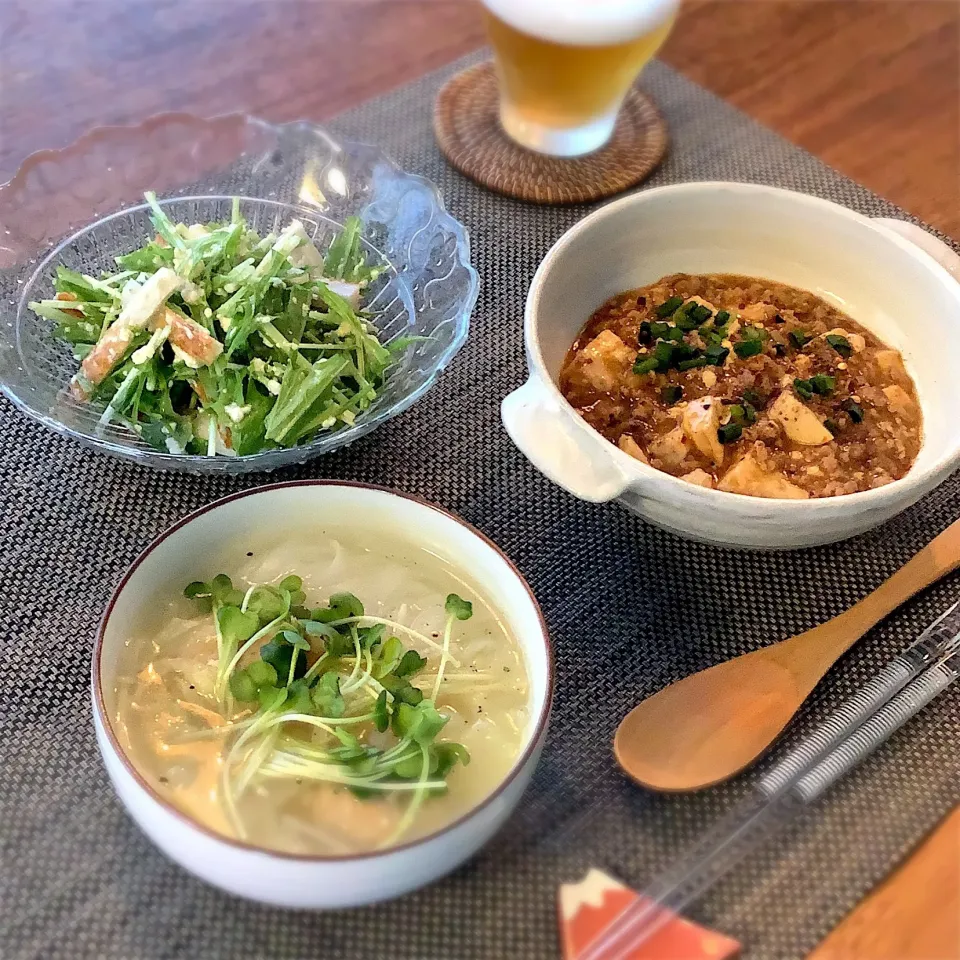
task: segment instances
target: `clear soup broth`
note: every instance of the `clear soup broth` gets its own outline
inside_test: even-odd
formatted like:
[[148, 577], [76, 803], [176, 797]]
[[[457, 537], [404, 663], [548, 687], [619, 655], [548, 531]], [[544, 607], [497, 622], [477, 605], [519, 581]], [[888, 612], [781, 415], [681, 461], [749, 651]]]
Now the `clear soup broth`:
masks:
[[[384, 534], [358, 534], [356, 527], [279, 532], [271, 543], [231, 548], [224, 570], [232, 578], [232, 604], [219, 603], [219, 622], [210, 608], [211, 600], [173, 596], [127, 641], [113, 696], [114, 724], [124, 750], [153, 789], [189, 817], [227, 836], [288, 854], [335, 856], [383, 849], [439, 830], [473, 808], [507, 776], [522, 746], [529, 720], [525, 658], [501, 617], [460, 572], [425, 550], [385, 543]], [[275, 585], [292, 575], [303, 579], [299, 591], [287, 591], [302, 617], [274, 628], [257, 621], [255, 584]], [[306, 610], [338, 610], [327, 599], [348, 592], [361, 600], [363, 617], [318, 628]], [[263, 666], [271, 650], [290, 659], [297, 628], [303, 633], [293, 666], [285, 678], [287, 659]], [[467, 620], [449, 614], [451, 593], [473, 608]], [[244, 616], [223, 617], [222, 607], [248, 605]], [[255, 700], [249, 677], [277, 679], [258, 689]], [[231, 646], [234, 621], [247, 626]], [[336, 629], [340, 640], [309, 631]], [[227, 680], [223, 665], [236, 660]]]

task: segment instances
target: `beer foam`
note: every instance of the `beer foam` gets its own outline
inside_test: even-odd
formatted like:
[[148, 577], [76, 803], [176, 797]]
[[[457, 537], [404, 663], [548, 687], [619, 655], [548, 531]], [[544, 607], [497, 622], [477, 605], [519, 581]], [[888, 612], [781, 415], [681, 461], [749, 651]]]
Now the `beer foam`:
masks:
[[620, 43], [636, 38], [660, 25], [677, 10], [680, 0], [481, 0], [492, 14], [517, 30], [531, 36], [561, 44], [580, 46], [596, 46]]

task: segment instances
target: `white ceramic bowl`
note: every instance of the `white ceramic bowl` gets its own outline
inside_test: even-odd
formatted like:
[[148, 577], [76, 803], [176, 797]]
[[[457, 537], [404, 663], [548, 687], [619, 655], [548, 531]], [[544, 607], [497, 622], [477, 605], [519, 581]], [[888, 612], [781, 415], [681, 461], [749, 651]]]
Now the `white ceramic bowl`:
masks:
[[[553, 246], [536, 272], [526, 302], [525, 337], [530, 379], [502, 402], [502, 419], [513, 441], [541, 472], [579, 498], [595, 502], [617, 500], [652, 523], [689, 538], [725, 546], [784, 549], [828, 543], [860, 533], [894, 516], [946, 478], [960, 463], [960, 259], [940, 241], [916, 227], [899, 221], [875, 221], [835, 204], [798, 193], [757, 185], [708, 182], [653, 188], [613, 202], [580, 221]], [[768, 278], [813, 291], [838, 306], [902, 353], [918, 389], [924, 416], [924, 443], [914, 466], [904, 478], [882, 488], [846, 496], [805, 501], [768, 500], [700, 488], [645, 465], [616, 448], [586, 424], [559, 392], [557, 381], [566, 352], [590, 314], [610, 296], [674, 273], [728, 272]]]
[[[553, 659], [546, 626], [535, 598], [515, 567], [491, 541], [456, 517], [419, 499], [372, 486], [318, 481], [272, 485], [234, 495], [200, 509], [162, 534], [133, 564], [114, 593], [99, 629], [92, 665], [93, 712], [97, 739], [110, 779], [129, 814], [163, 852], [193, 874], [229, 892], [266, 903], [305, 908], [332, 908], [360, 905], [400, 895], [446, 874], [475, 853], [499, 828], [517, 804], [532, 775], [546, 735], [553, 691]], [[529, 722], [518, 757], [506, 778], [486, 799], [457, 821], [427, 837], [383, 851], [343, 857], [294, 856], [271, 852], [225, 837], [189, 819], [155, 793], [122, 750], [112, 725], [114, 680], [120, 653], [146, 609], [179, 594], [184, 582], [205, 578], [235, 540], [254, 545], [271, 529], [281, 529], [308, 515], [317, 524], [363, 515], [365, 524], [387, 524], [415, 547], [422, 546], [469, 573], [472, 582], [498, 610], [523, 649], [530, 683]]]

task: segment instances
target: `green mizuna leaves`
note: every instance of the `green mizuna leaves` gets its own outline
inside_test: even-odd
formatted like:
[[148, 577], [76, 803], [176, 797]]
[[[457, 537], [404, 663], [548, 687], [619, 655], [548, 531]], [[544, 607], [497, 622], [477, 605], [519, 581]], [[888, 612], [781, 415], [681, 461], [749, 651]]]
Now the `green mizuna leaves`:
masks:
[[372, 249], [363, 244], [363, 225], [357, 217], [348, 218], [323, 255], [312, 238], [314, 225], [294, 220], [275, 233], [261, 236], [245, 222], [236, 199], [229, 221], [201, 224], [174, 223], [152, 193], [147, 194], [154, 234], [137, 249], [116, 257], [116, 270], [93, 277], [59, 266], [54, 283], [57, 297], [29, 304], [38, 316], [53, 323], [55, 335], [68, 342], [81, 366], [73, 380], [77, 395], [103, 408], [102, 421], [125, 424], [144, 442], [166, 454], [243, 455], [305, 443], [319, 433], [349, 426], [376, 400], [389, 368], [406, 345], [383, 346], [361, 306], [365, 291], [382, 270]]

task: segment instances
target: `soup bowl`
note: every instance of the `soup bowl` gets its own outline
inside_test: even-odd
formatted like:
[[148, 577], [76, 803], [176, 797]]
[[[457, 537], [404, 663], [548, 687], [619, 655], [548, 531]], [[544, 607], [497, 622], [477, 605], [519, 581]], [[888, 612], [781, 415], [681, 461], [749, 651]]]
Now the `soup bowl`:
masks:
[[[553, 657], [544, 619], [534, 596], [516, 568], [490, 540], [455, 516], [412, 496], [362, 484], [304, 481], [273, 485], [235, 494], [198, 510], [163, 533], [133, 563], [112, 596], [99, 629], [92, 663], [92, 699], [96, 737], [110, 780], [129, 815], [165, 854], [196, 876], [231, 893], [265, 903], [300, 908], [335, 908], [359, 905], [395, 897], [438, 878], [469, 858], [495, 833], [516, 806], [534, 771], [547, 731], [553, 688]], [[345, 516], [363, 516], [366, 524], [389, 528], [408, 547], [427, 550], [458, 569], [469, 571], [470, 584], [491, 603], [520, 647], [528, 673], [528, 719], [517, 754], [507, 774], [484, 799], [457, 820], [422, 838], [373, 852], [339, 856], [321, 856], [280, 853], [223, 835], [190, 818], [161, 796], [126, 753], [117, 730], [118, 679], [127, 646], [139, 623], [149, 622], [150, 612], [179, 594], [186, 582], [205, 577], [243, 544], [243, 551], [267, 538], [270, 532], [294, 526], [307, 516], [315, 523], [336, 525]]]
[[[683, 184], [646, 190], [606, 205], [575, 225], [553, 246], [534, 275], [525, 307], [525, 343], [530, 379], [502, 402], [503, 423], [515, 444], [541, 472], [575, 496], [591, 502], [619, 502], [648, 521], [687, 538], [723, 546], [775, 549], [804, 547], [832, 542], [866, 531], [906, 509], [960, 466], [960, 291], [960, 259], [944, 243], [907, 222], [871, 219], [826, 200], [771, 187], [723, 182]], [[902, 354], [917, 387], [924, 419], [923, 447], [908, 474], [895, 482], [866, 492], [803, 501], [764, 499], [699, 487], [637, 461], [593, 430], [563, 397], [557, 382], [567, 351], [592, 313], [612, 295], [653, 282], [671, 273], [731, 273], [766, 278], [809, 290], [840, 308]]]

